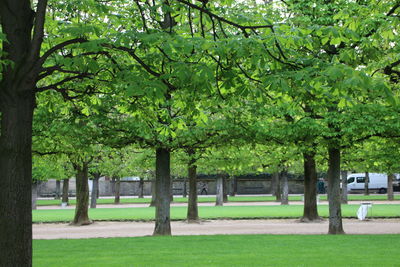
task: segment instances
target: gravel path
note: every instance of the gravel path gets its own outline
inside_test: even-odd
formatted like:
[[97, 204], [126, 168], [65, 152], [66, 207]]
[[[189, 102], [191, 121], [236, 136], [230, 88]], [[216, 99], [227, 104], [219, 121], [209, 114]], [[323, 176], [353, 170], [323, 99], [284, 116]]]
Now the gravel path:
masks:
[[[196, 224], [190, 224], [180, 221], [175, 221], [171, 223], [172, 231], [172, 235], [205, 235], [228, 234], [326, 234], [328, 230], [328, 220], [314, 223], [302, 223], [297, 220], [289, 220], [214, 220], [206, 221]], [[89, 238], [122, 237], [148, 236], [152, 234], [154, 227], [154, 222], [96, 222], [91, 225], [78, 227], [65, 224], [33, 224], [33, 239], [66, 239]], [[400, 234], [400, 219], [376, 219], [363, 221], [359, 221], [355, 219], [344, 219], [343, 222], [346, 234]]]

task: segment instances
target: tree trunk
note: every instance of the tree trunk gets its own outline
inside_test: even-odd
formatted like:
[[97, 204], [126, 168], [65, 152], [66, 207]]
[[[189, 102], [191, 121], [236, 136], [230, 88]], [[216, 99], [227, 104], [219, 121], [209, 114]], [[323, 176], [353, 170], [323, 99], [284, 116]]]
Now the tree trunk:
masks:
[[185, 198], [187, 197], [187, 180], [185, 177], [183, 180], [183, 188], [182, 197]]
[[170, 216], [170, 206], [171, 188], [170, 165], [170, 150], [163, 148], [157, 148], [156, 153], [156, 204], [155, 227], [153, 235], [171, 235]]
[[236, 176], [232, 176], [231, 181], [231, 194], [230, 194], [233, 198], [237, 193], [237, 180]]
[[153, 180], [151, 182], [151, 193], [152, 197], [151, 200], [150, 207], [155, 207], [156, 205], [156, 182], [157, 181]]
[[276, 202], [281, 202], [281, 192], [279, 172], [277, 172], [272, 175], [271, 186], [272, 192], [271, 192], [276, 198]]
[[173, 186], [173, 178], [171, 178], [170, 181], [170, 202], [173, 202], [174, 198], [174, 196], [173, 191], [174, 193]]
[[[1, 121], [0, 132], [0, 174], [1, 178], [0, 195], [0, 249], [1, 253], [0, 262], [0, 266], [31, 266], [32, 256], [32, 157], [31, 144], [32, 146], [32, 117], [34, 102], [33, 93], [22, 92], [10, 92], [17, 89], [11, 87], [16, 85], [12, 85], [13, 81], [5, 81], [3, 80], [0, 85], [0, 115]], [[14, 84], [19, 84], [24, 82], [17, 80]], [[34, 88], [17, 88], [29, 90]], [[12, 15], [16, 18], [21, 15]], [[10, 97], [4, 94], [12, 94]], [[12, 98], [8, 102], [6, 98]], [[12, 91], [5, 92], [7, 89]]]
[[37, 183], [39, 182], [35, 181], [32, 184], [32, 210], [36, 210], [37, 208], [37, 185], [38, 187]]
[[89, 198], [88, 173], [88, 164], [89, 163], [85, 162], [81, 164], [83, 165], [74, 164], [74, 167], [77, 172], [76, 177], [76, 201], [75, 216], [73, 222], [70, 224], [79, 226], [82, 225], [87, 225], [93, 223], [89, 218], [88, 214]]
[[144, 198], [144, 179], [142, 178], [140, 178], [139, 185], [139, 193], [138, 198]]
[[56, 186], [55, 195], [55, 199], [60, 199], [60, 190], [61, 192], [60, 187], [60, 180], [56, 180]]
[[100, 175], [100, 173], [94, 173], [92, 189], [91, 199], [90, 208], [96, 208], [97, 204], [98, 186]]
[[321, 220], [318, 214], [317, 203], [316, 199], [317, 197], [317, 175], [315, 157], [315, 153], [303, 153], [304, 165], [304, 205], [303, 216], [301, 221], [308, 221]]
[[216, 206], [223, 206], [223, 178], [221, 175], [217, 177], [216, 184]]
[[0, 81], [0, 173], [1, 177], [0, 196], [0, 266], [32, 266], [32, 130], [33, 112], [35, 105], [35, 92], [40, 66], [36, 66], [43, 39], [43, 27], [47, 1], [39, 1], [35, 22], [36, 26], [33, 34], [35, 12], [31, 8], [31, 1], [25, 0], [14, 1], [10, 0], [2, 0], [0, 4], [0, 20], [2, 32], [7, 37], [7, 41], [2, 41], [2, 59], [12, 62], [11, 64], [3, 65]]
[[388, 181], [387, 196], [390, 201], [394, 200], [393, 187], [393, 181], [395, 177], [395, 175], [391, 173], [390, 175], [389, 173], [387, 177]]
[[68, 205], [69, 199], [68, 192], [69, 194], [69, 179], [64, 179], [63, 182], [62, 199], [62, 203], [67, 203], [65, 204], [63, 205]]
[[115, 195], [114, 204], [120, 204], [120, 177], [115, 177], [114, 189]]
[[223, 202], [226, 203], [228, 202], [228, 177], [230, 177], [226, 174], [227, 175], [223, 175]]
[[348, 199], [347, 182], [347, 171], [341, 171], [342, 182], [341, 199], [341, 203], [344, 204], [348, 204]]
[[287, 205], [289, 204], [288, 197], [288, 180], [287, 171], [285, 170], [280, 173], [280, 179], [282, 184], [282, 188], [281, 205]]
[[328, 234], [344, 234], [342, 222], [341, 206], [340, 195], [340, 149], [336, 148], [329, 147], [328, 150], [329, 157], [328, 162], [328, 179], [329, 213], [329, 229]]
[[191, 150], [188, 152], [190, 159], [188, 165], [189, 190], [188, 208], [187, 213], [187, 219], [189, 223], [192, 222], [198, 222], [199, 218], [198, 216], [197, 185], [197, 168], [196, 161], [194, 158], [194, 152], [195, 151]]
[[369, 195], [369, 172], [365, 172], [365, 179], [364, 183], [365, 181], [364, 190], [364, 195]]

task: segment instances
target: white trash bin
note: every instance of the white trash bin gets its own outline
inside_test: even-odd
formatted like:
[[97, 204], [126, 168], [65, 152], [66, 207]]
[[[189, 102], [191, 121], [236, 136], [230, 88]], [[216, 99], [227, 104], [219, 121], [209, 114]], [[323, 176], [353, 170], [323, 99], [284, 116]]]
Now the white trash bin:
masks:
[[368, 211], [371, 207], [372, 209], [372, 203], [366, 202], [365, 203], [361, 203], [361, 204], [357, 212], [357, 216], [359, 220], [365, 220], [366, 217], [368, 213]]

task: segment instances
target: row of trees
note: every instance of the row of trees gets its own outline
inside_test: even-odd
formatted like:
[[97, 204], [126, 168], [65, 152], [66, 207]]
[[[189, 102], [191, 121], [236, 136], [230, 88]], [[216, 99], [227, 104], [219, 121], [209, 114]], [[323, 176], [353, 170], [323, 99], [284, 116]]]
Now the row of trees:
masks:
[[[126, 1], [56, 1], [0, 0], [1, 54], [0, 110], [1, 114], [0, 167], [2, 186], [0, 190], [0, 231], [4, 234], [0, 242], [1, 264], [31, 265], [31, 237], [32, 135], [36, 154], [62, 153], [69, 158], [76, 173], [77, 187], [85, 193], [90, 165], [95, 167], [105, 151], [121, 149], [129, 145], [155, 150], [156, 210], [155, 236], [170, 234], [170, 156], [172, 151], [182, 151], [187, 154], [188, 174], [193, 189], [197, 166], [202, 169], [199, 158], [222, 153], [222, 160], [229, 147], [240, 147], [262, 163], [255, 168], [270, 168], [283, 175], [302, 157], [304, 162], [305, 186], [305, 217], [310, 220], [317, 219], [315, 193], [316, 163], [327, 162], [329, 203], [330, 209], [329, 234], [343, 234], [340, 204], [340, 168], [342, 151], [347, 151], [349, 166], [362, 157], [375, 160], [365, 164], [369, 170], [377, 169], [392, 173], [398, 170], [394, 155], [398, 146], [398, 86], [400, 61], [397, 43], [399, 2], [393, 1], [338, 1], [334, 3], [323, 1], [220, 1], [216, 3], [200, 0]], [[232, 164], [221, 160], [220, 171], [240, 170], [249, 164], [241, 159]], [[77, 206], [88, 205], [88, 195], [78, 195]], [[76, 214], [77, 221], [88, 221], [87, 214]], [[191, 196], [189, 206], [195, 206], [195, 196]], [[373, 153], [378, 146], [384, 153]]]

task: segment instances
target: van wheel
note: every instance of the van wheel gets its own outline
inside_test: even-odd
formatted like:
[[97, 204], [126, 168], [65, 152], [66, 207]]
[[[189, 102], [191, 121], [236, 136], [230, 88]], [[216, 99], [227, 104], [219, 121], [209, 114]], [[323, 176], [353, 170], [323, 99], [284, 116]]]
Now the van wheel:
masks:
[[380, 194], [384, 194], [388, 191], [384, 188], [380, 188], [379, 191]]

